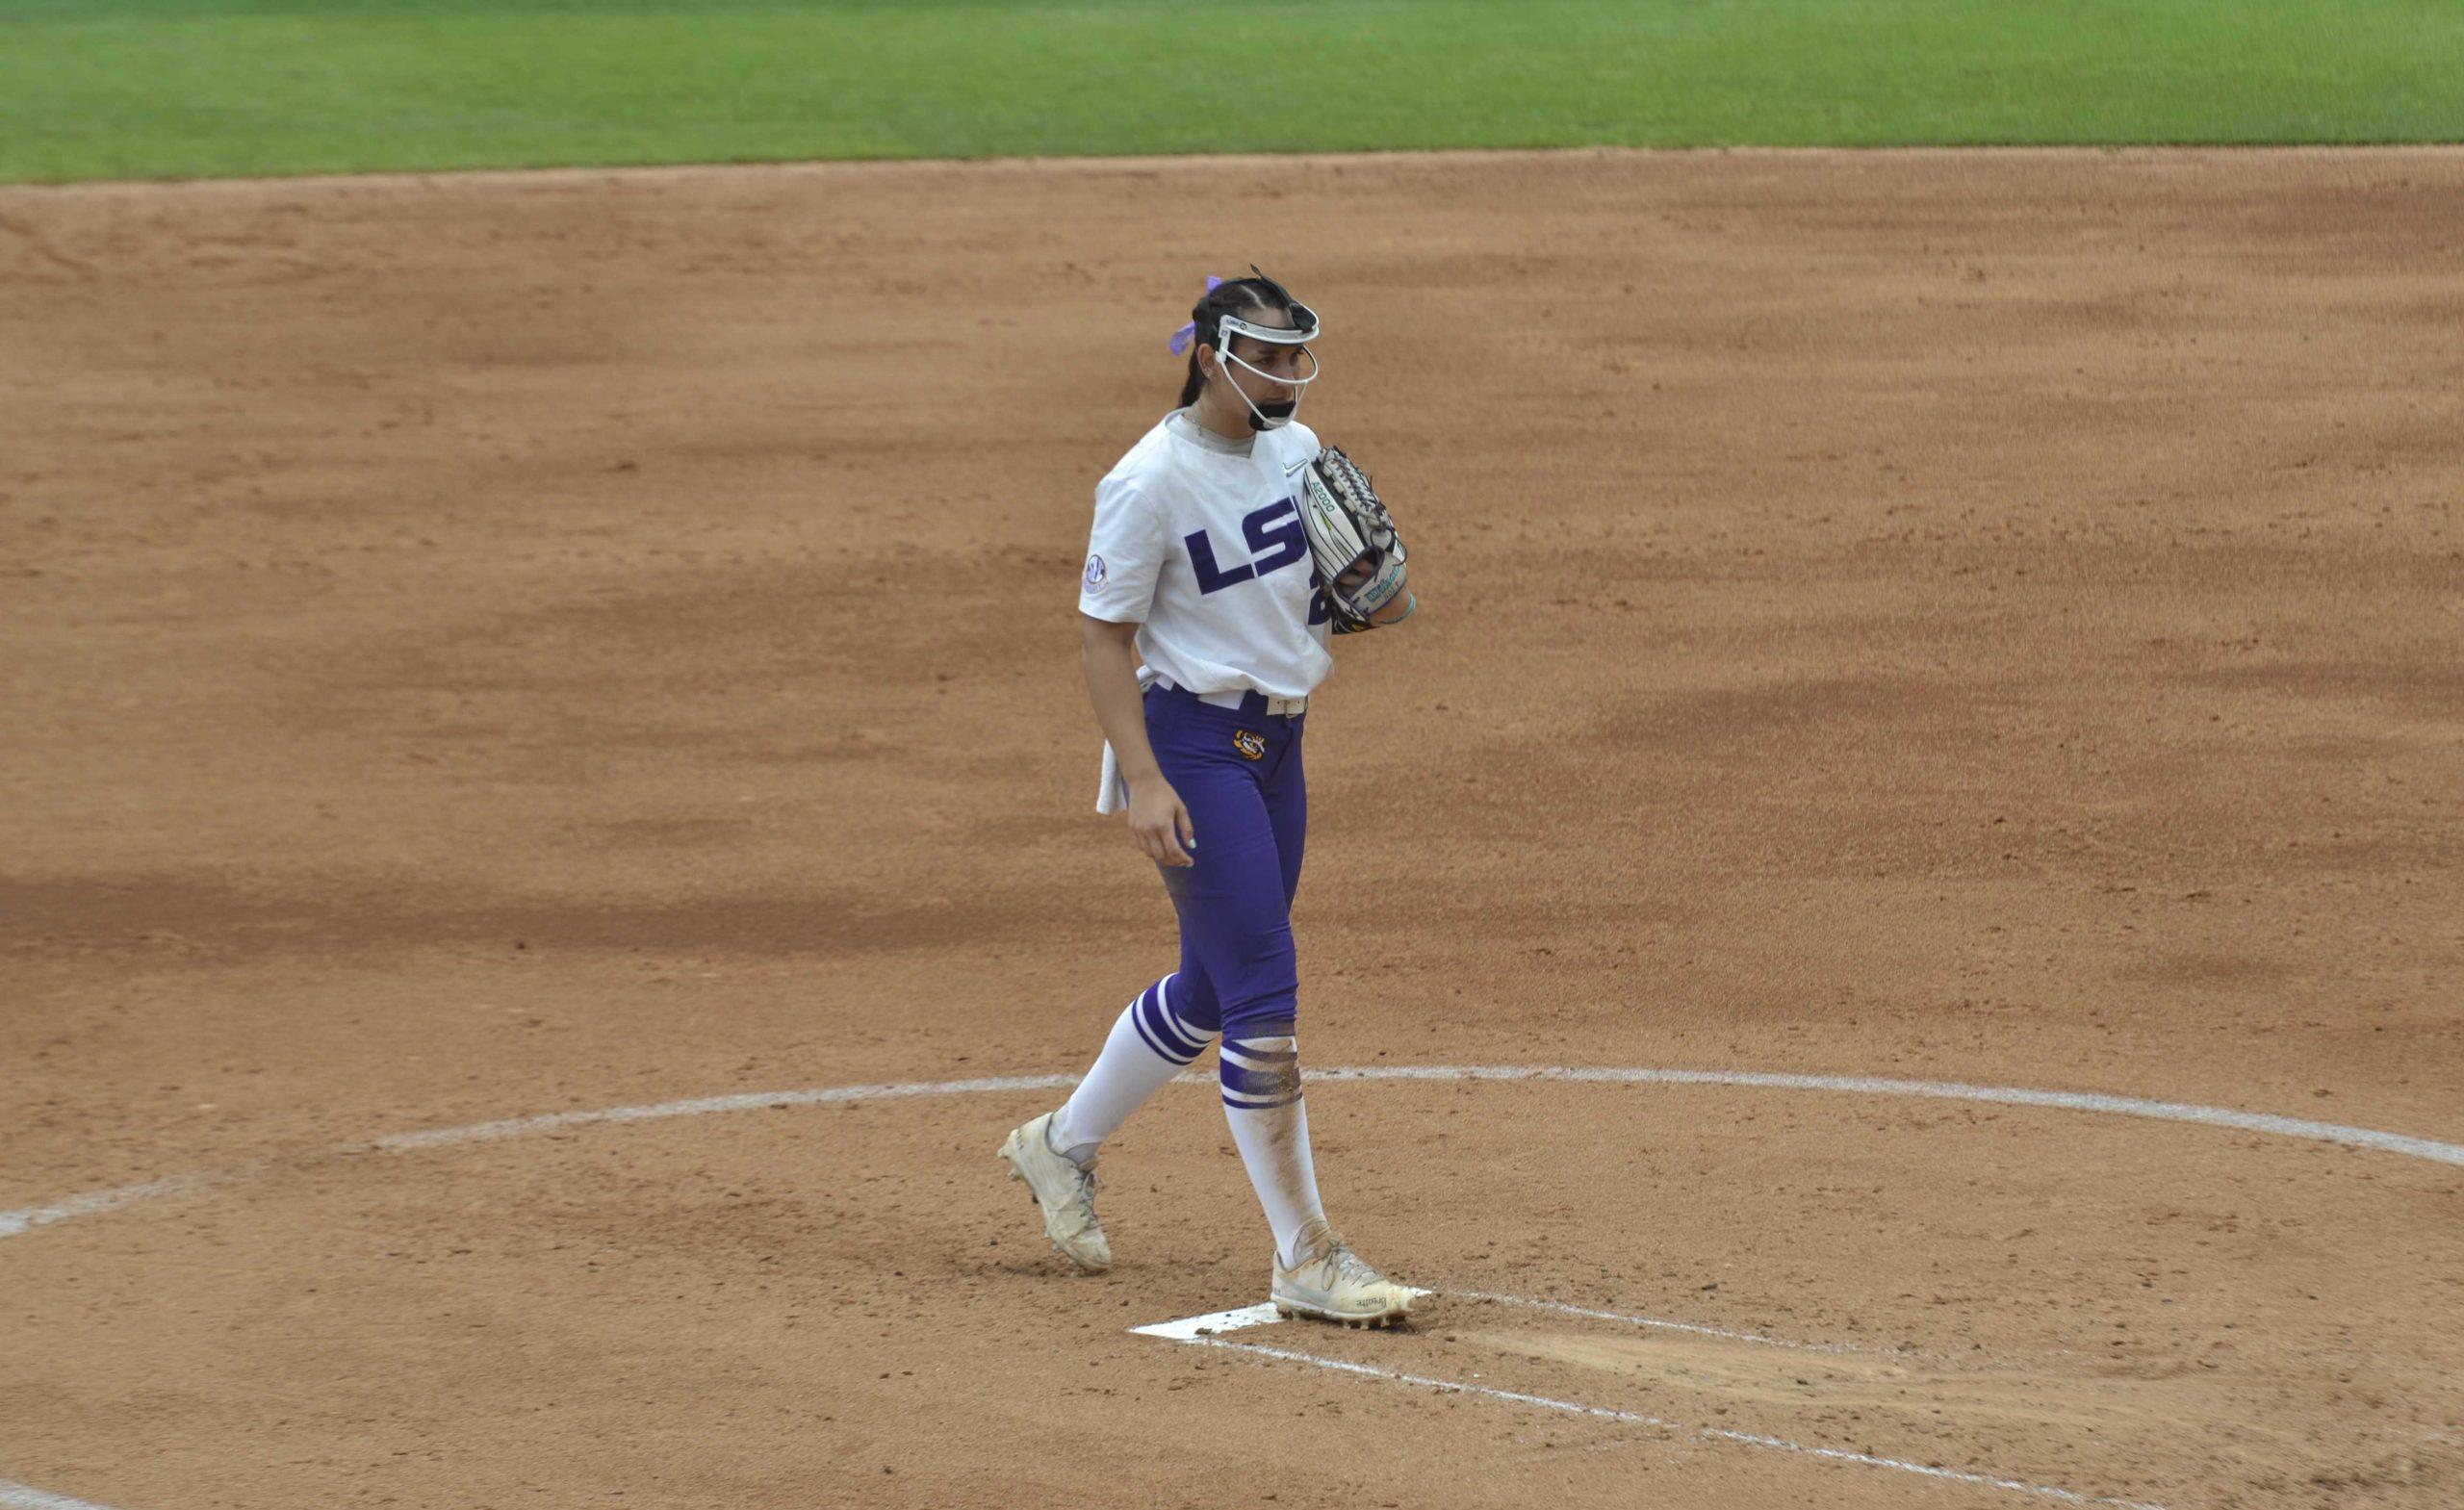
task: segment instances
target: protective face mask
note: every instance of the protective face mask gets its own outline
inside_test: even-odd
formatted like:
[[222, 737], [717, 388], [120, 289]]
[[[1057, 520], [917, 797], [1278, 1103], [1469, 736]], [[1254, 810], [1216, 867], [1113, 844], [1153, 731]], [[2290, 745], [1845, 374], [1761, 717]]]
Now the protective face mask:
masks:
[[1249, 423], [1254, 432], [1279, 428], [1291, 421], [1307, 390], [1320, 374], [1319, 359], [1314, 351], [1302, 347], [1309, 360], [1308, 375], [1289, 378], [1276, 378], [1231, 352], [1221, 353], [1222, 359], [1261, 378], [1296, 390], [1293, 398], [1265, 404], [1253, 400], [1236, 381], [1232, 385], [1250, 412]]

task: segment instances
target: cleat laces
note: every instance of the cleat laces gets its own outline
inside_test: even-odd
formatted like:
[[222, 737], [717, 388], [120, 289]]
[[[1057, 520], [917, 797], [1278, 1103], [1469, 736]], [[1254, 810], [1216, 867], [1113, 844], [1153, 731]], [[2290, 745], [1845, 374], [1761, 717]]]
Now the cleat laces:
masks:
[[1306, 1269], [1322, 1267], [1328, 1290], [1345, 1279], [1364, 1284], [1382, 1284], [1386, 1282], [1383, 1275], [1371, 1267], [1354, 1252], [1341, 1234], [1329, 1228], [1319, 1237], [1319, 1244], [1302, 1261], [1288, 1272], [1297, 1275]]
[[1082, 1168], [1072, 1163], [1071, 1167], [1076, 1172], [1075, 1190], [1071, 1205], [1074, 1211], [1083, 1220], [1089, 1230], [1099, 1225], [1094, 1211], [1093, 1197], [1101, 1188], [1101, 1178], [1095, 1166], [1091, 1164]]
[[1339, 1241], [1332, 1252], [1326, 1259], [1332, 1278], [1337, 1284], [1347, 1279], [1362, 1287], [1380, 1285], [1387, 1283], [1382, 1275]]

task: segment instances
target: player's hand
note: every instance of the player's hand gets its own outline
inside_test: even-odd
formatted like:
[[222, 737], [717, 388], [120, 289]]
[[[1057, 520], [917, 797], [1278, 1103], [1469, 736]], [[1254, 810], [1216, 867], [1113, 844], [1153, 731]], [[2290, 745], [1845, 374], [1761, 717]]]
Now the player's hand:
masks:
[[1195, 862], [1189, 852], [1196, 847], [1194, 826], [1187, 809], [1172, 787], [1159, 777], [1137, 784], [1133, 789], [1127, 816], [1133, 836], [1149, 857], [1167, 866], [1191, 866]]

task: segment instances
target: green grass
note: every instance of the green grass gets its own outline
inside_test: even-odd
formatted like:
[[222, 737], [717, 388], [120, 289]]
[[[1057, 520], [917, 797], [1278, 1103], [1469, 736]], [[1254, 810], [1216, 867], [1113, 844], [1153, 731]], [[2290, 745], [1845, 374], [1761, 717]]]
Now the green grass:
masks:
[[656, 5], [629, 0], [0, 0], [0, 181], [828, 158], [1118, 154], [1576, 145], [2413, 141], [2464, 140], [2464, 0], [1303, 0], [1282, 3], [715, 0]]

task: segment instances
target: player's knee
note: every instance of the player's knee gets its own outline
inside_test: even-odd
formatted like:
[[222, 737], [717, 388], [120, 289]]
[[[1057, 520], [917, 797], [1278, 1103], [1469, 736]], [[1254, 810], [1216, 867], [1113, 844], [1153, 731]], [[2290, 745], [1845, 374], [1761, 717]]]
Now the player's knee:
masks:
[[1215, 971], [1212, 985], [1219, 1000], [1219, 1020], [1225, 1038], [1291, 1036], [1296, 1019], [1298, 985], [1296, 952], [1287, 925], [1246, 932], [1236, 938], [1238, 968]]
[[1148, 987], [1129, 1008], [1130, 1018], [1139, 1035], [1152, 1051], [1172, 1063], [1185, 1065], [1194, 1062], [1217, 1035], [1212, 1022], [1202, 1027], [1190, 1021], [1178, 1006], [1179, 976], [1167, 976]]
[[1225, 1038], [1287, 1037], [1294, 1033], [1297, 1012], [1296, 962], [1291, 951], [1287, 934], [1281, 952], [1270, 952], [1256, 960], [1235, 986], [1219, 985], [1220, 999], [1219, 1020]]
[[1270, 989], [1263, 992], [1224, 1001], [1219, 1011], [1220, 1030], [1225, 1039], [1241, 1039], [1290, 1037], [1296, 1032], [1296, 991], [1290, 989]]
[[1166, 979], [1163, 992], [1166, 1008], [1195, 1037], [1211, 1038], [1220, 1031], [1220, 1005], [1211, 980], [1202, 972], [1185, 962], [1183, 968]]

